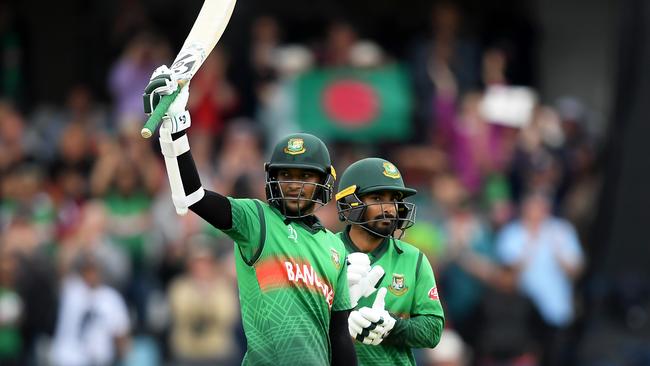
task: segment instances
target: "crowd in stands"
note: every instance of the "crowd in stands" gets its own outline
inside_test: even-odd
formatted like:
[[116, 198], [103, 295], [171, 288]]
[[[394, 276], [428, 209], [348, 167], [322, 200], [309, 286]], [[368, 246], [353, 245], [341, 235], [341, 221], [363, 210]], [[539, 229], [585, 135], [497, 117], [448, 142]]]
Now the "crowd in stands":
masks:
[[[357, 33], [352, 23], [334, 21], [323, 39], [314, 44], [284, 44], [281, 24], [272, 16], [261, 16], [252, 23], [246, 86], [231, 80], [229, 50], [218, 45], [191, 82], [189, 108], [193, 118], [189, 136], [193, 155], [204, 187], [226, 195], [264, 199], [264, 163], [269, 148], [279, 137], [300, 127], [293, 110], [296, 78], [307, 71], [343, 67], [362, 70], [397, 63], [407, 69], [412, 95], [412, 137], [402, 142], [359, 143], [340, 138], [327, 141], [337, 171], [366, 156], [380, 156], [396, 163], [409, 185], [417, 187], [417, 223], [403, 238], [423, 251], [434, 269], [446, 316], [446, 328], [438, 348], [416, 352], [419, 365], [535, 366], [573, 364], [574, 326], [581, 315], [580, 280], [589, 259], [590, 231], [600, 184], [597, 158], [601, 147], [589, 124], [589, 110], [573, 97], [547, 102], [542, 94], [525, 122], [513, 127], [488, 118], [480, 107], [490, 86], [510, 86], [508, 71], [514, 61], [505, 44], [482, 44], [458, 32], [463, 13], [448, 3], [433, 8], [430, 34], [414, 41], [405, 55], [390, 55], [380, 44]], [[138, 135], [144, 120], [141, 94], [154, 68], [173, 59], [170, 42], [142, 28], [128, 37], [120, 32], [124, 47], [106, 75], [107, 101], [96, 97], [102, 93], [81, 82], [66, 92], [64, 104], [17, 107], [10, 89], [4, 89], [0, 103], [0, 365], [111, 365], [117, 358], [127, 365], [239, 365], [245, 346], [238, 302], [232, 241], [194, 215], [176, 216], [156, 138], [146, 141]], [[323, 223], [333, 231], [342, 229], [333, 203], [317, 212]]]

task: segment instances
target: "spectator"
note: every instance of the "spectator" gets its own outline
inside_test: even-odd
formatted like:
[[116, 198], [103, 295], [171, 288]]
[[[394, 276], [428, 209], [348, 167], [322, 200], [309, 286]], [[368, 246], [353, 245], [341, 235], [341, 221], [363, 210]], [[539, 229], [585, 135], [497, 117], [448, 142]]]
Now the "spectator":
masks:
[[469, 93], [463, 96], [458, 116], [454, 116], [452, 120], [438, 119], [439, 125], [438, 136], [443, 137], [446, 141], [444, 146], [449, 154], [451, 164], [466, 189], [472, 194], [478, 193], [483, 186], [486, 177], [493, 173], [503, 171], [507, 160], [507, 152], [503, 134], [503, 128], [487, 122], [480, 112], [481, 93]]
[[34, 142], [34, 151], [42, 161], [49, 163], [54, 159], [59, 157], [60, 145], [63, 136], [67, 131], [69, 125], [77, 125], [81, 127], [87, 140], [87, 145], [92, 145], [98, 135], [104, 134], [109, 131], [109, 125], [108, 116], [104, 107], [94, 98], [93, 93], [88, 85], [80, 83], [73, 86], [67, 93], [64, 106], [48, 105], [37, 107], [30, 120]]
[[436, 348], [425, 350], [425, 366], [468, 366], [470, 359], [470, 350], [459, 335], [453, 329], [445, 329], [442, 334], [440, 342]]
[[239, 194], [234, 197], [264, 197], [263, 185], [264, 177], [257, 167], [263, 165], [261, 137], [256, 127], [251, 121], [244, 119], [236, 119], [229, 127], [224, 135], [221, 149], [218, 154], [216, 178], [217, 188], [220, 192], [232, 195], [237, 190]]
[[17, 13], [14, 9], [15, 6], [13, 2], [4, 1], [0, 3], [0, 97], [7, 98], [13, 102], [22, 104], [24, 95], [26, 59], [25, 50], [26, 50], [25, 43], [27, 37], [27, 30], [20, 26], [20, 22], [17, 19]]
[[[61, 175], [68, 176], [75, 175], [80, 179], [85, 182], [91, 171], [95, 154], [94, 153], [90, 137], [93, 130], [79, 123], [71, 123], [65, 126], [58, 141], [58, 149], [53, 160], [50, 165], [50, 177], [57, 184], [64, 183], [58, 179], [65, 179]], [[89, 187], [85, 185], [82, 190], [86, 196], [89, 192]]]
[[314, 62], [314, 56], [308, 48], [300, 45], [284, 46], [274, 52], [273, 65], [278, 74], [278, 79], [273, 83], [269, 81], [258, 95], [259, 105], [257, 118], [265, 128], [265, 134], [267, 141], [276, 141], [283, 136], [299, 129], [297, 118], [297, 108], [295, 100], [297, 96], [296, 89], [296, 80], [300, 74], [311, 69]]
[[478, 256], [486, 260], [492, 257], [492, 250], [489, 232], [475, 211], [467, 196], [461, 196], [447, 213], [447, 218], [443, 224], [446, 235], [446, 248], [438, 262], [438, 267], [440, 271], [440, 283], [441, 289], [445, 294], [446, 313], [450, 322], [464, 339], [470, 339], [478, 329], [469, 316], [476, 310], [483, 294], [484, 286], [481, 280], [472, 272], [463, 267], [461, 262], [464, 256], [471, 255]]
[[148, 32], [140, 32], [135, 34], [120, 57], [113, 65], [110, 71], [108, 83], [114, 102], [114, 117], [119, 129], [126, 125], [133, 125], [139, 129], [143, 119], [142, 101], [141, 90], [147, 85], [152, 70], [159, 65], [166, 62], [170, 62], [169, 50], [165, 41]]
[[[35, 245], [50, 244], [54, 241], [54, 230], [55, 214], [54, 207], [50, 198], [44, 191], [42, 170], [36, 165], [23, 165], [16, 168], [4, 178], [3, 191], [8, 197], [0, 202], [0, 228], [5, 229], [15, 221], [25, 221], [36, 234], [36, 241]], [[16, 243], [20, 246], [27, 243]]]
[[228, 80], [226, 75], [228, 64], [228, 60], [224, 50], [218, 47], [212, 51], [196, 74], [192, 79], [192, 93], [188, 104], [188, 108], [192, 114], [192, 121], [193, 131], [203, 133], [213, 137], [218, 135], [223, 131], [226, 121], [232, 114], [235, 110], [238, 104], [238, 94], [234, 87]]
[[23, 341], [21, 337], [21, 323], [24, 317], [24, 307], [23, 300], [17, 291], [15, 282], [17, 261], [14, 254], [8, 251], [0, 249], [0, 364], [8, 366], [17, 366], [24, 363], [22, 359], [23, 351]]
[[248, 76], [251, 80], [253, 90], [249, 93], [254, 94], [253, 100], [255, 105], [254, 110], [269, 97], [267, 93], [272, 93], [274, 84], [275, 84], [279, 75], [276, 66], [275, 60], [280, 44], [281, 31], [275, 18], [268, 16], [260, 16], [254, 20], [251, 31], [251, 43], [250, 47]]
[[454, 105], [458, 96], [479, 86], [480, 77], [479, 54], [478, 47], [473, 40], [462, 35], [462, 14], [457, 5], [449, 1], [438, 2], [432, 9], [431, 16], [431, 35], [426, 39], [416, 43], [411, 56], [411, 70], [416, 98], [416, 104], [415, 117], [417, 126], [423, 131], [421, 138], [428, 138], [437, 130], [438, 118], [449, 118], [443, 114], [450, 112], [447, 107]]
[[136, 325], [138, 329], [144, 326], [146, 319], [146, 305], [150, 292], [154, 286], [151, 274], [150, 252], [147, 250], [157, 248], [146, 244], [151, 242], [152, 201], [160, 183], [160, 169], [159, 162], [153, 158], [149, 146], [136, 141], [126, 130], [121, 144], [109, 144], [96, 162], [91, 179], [93, 194], [102, 199], [107, 208], [108, 220], [107, 232], [112, 241], [127, 255], [131, 262], [131, 280], [124, 291], [129, 304], [135, 306], [137, 316]]
[[107, 232], [108, 220], [106, 208], [102, 202], [97, 200], [92, 200], [84, 203], [80, 208], [79, 219], [73, 231], [60, 243], [59, 256], [63, 258], [77, 255], [79, 251], [86, 250], [92, 250], [102, 258], [103, 279], [106, 284], [118, 288], [124, 288], [131, 279], [131, 270], [128, 256], [123, 252], [109, 236]]
[[514, 200], [519, 202], [527, 189], [548, 191], [552, 196], [552, 203], [554, 208], [557, 199], [562, 199], [562, 192], [558, 189], [563, 176], [562, 166], [557, 153], [557, 149], [562, 147], [564, 139], [554, 110], [546, 107], [540, 107], [536, 111], [532, 121], [521, 129], [519, 136], [519, 140], [513, 153], [510, 171], [510, 181]]
[[573, 291], [573, 283], [582, 272], [584, 261], [581, 246], [571, 223], [550, 215], [550, 199], [541, 192], [532, 192], [522, 202], [520, 219], [508, 225], [500, 232], [497, 242], [497, 255], [504, 264], [516, 268], [518, 275], [518, 281], [521, 291], [532, 300], [544, 320], [545, 330], [544, 358], [543, 365], [563, 365], [561, 345], [574, 316]]
[[16, 290], [24, 306], [20, 326], [21, 335], [20, 336], [25, 358], [21, 360], [21, 364], [32, 365], [38, 364], [35, 359], [37, 346], [40, 340], [52, 334], [57, 310], [56, 292], [57, 280], [56, 273], [51, 264], [51, 258], [46, 248], [42, 245], [36, 224], [32, 222], [30, 216], [20, 212], [7, 228], [2, 231], [1, 242], [3, 255], [13, 256], [16, 260]]
[[8, 171], [24, 162], [28, 162], [34, 160], [30, 152], [27, 147], [27, 139], [25, 131], [25, 123], [22, 115], [10, 103], [0, 100], [0, 177]]
[[120, 360], [125, 354], [127, 350], [129, 337], [129, 315], [124, 301], [117, 291], [103, 283], [100, 259], [91, 251], [83, 251], [76, 259], [74, 263], [74, 269], [65, 274], [62, 282], [60, 307], [56, 330], [51, 349], [51, 361], [54, 366], [84, 366], [89, 365], [106, 366], [111, 365]]
[[187, 262], [187, 273], [173, 281], [169, 291], [169, 298], [172, 314], [171, 347], [177, 361], [182, 365], [198, 366], [203, 365], [233, 365], [237, 363], [236, 357], [240, 355], [234, 335], [234, 327], [237, 323], [238, 313], [238, 306], [235, 285], [226, 277], [219, 275], [220, 270], [215, 263], [212, 253], [209, 248], [194, 245], [190, 250]]
[[70, 123], [64, 127], [58, 142], [58, 151], [53, 157], [49, 167], [49, 174], [52, 185], [50, 191], [55, 201], [57, 212], [57, 237], [61, 239], [68, 235], [78, 223], [82, 203], [89, 198], [90, 190], [87, 177], [90, 175], [95, 155], [91, 142], [93, 129], [80, 123]]
[[325, 47], [321, 56], [321, 65], [327, 67], [331, 67], [350, 66], [352, 51], [358, 39], [357, 32], [351, 24], [343, 21], [338, 21], [331, 24], [328, 29]]
[[506, 266], [498, 267], [489, 263], [477, 263], [481, 258], [467, 258], [465, 265], [473, 270], [482, 266], [489, 266], [488, 275], [483, 278], [486, 282], [486, 290], [472, 319], [476, 326], [477, 331], [472, 341], [475, 346], [475, 352], [476, 366], [535, 366], [539, 365], [542, 322], [540, 315], [532, 302], [527, 297], [520, 293], [517, 287], [517, 273], [515, 268]]

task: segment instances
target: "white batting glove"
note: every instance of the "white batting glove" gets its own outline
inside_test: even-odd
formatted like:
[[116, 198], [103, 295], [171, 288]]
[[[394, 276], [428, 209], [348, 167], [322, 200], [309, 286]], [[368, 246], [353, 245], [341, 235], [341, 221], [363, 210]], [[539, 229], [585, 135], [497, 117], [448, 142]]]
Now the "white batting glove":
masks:
[[161, 65], [151, 75], [150, 80], [143, 93], [143, 101], [144, 111], [147, 115], [151, 114], [159, 102], [161, 97], [162, 96], [171, 94], [178, 88], [178, 80], [170, 69], [165, 65]]
[[363, 344], [374, 345], [379, 345], [394, 327], [396, 321], [385, 309], [385, 304], [386, 288], [381, 288], [378, 292], [372, 308], [364, 307], [351, 313], [348, 319], [349, 332], [352, 337]]
[[[178, 77], [176, 73], [172, 72], [166, 65], [162, 65], [155, 70], [152, 75], [149, 83], [145, 88], [145, 92], [143, 97], [145, 113], [150, 114], [159, 102], [162, 96], [172, 94], [178, 87]], [[161, 133], [168, 133], [170, 134], [182, 131], [190, 127], [191, 123], [190, 115], [186, 108], [187, 103], [189, 96], [189, 81], [182, 89], [172, 104], [171, 104], [163, 118], [161, 129]]]
[[369, 258], [366, 253], [357, 252], [348, 255], [347, 260], [348, 267], [347, 271], [350, 300], [352, 307], [356, 307], [360, 298], [370, 296], [376, 290], [376, 286], [384, 275], [384, 271], [382, 267], [378, 265], [371, 267]]
[[186, 109], [187, 102], [189, 98], [189, 81], [187, 84], [183, 86], [180, 92], [176, 98], [171, 104], [167, 112], [163, 117], [162, 126], [164, 128], [169, 128], [171, 133], [183, 131], [191, 126], [191, 118], [189, 113]]

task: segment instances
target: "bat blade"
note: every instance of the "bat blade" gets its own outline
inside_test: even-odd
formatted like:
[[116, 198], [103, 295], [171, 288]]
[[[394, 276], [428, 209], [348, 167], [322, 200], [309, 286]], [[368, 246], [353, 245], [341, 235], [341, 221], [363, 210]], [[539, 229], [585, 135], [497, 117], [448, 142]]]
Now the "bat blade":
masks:
[[151, 137], [171, 104], [175, 99], [182, 87], [193, 77], [222, 36], [231, 17], [237, 0], [205, 0], [203, 5], [181, 49], [170, 68], [179, 80], [179, 87], [173, 94], [163, 97], [150, 116], [141, 131], [142, 137], [147, 138]]

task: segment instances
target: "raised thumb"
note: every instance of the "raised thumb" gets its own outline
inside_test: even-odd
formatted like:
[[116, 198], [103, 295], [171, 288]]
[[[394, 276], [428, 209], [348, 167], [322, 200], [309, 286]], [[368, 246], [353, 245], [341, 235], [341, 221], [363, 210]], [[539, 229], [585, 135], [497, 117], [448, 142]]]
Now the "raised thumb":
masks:
[[373, 311], [374, 310], [384, 310], [385, 308], [385, 298], [387, 291], [387, 290], [384, 286], [377, 291], [377, 294], [372, 306]]

